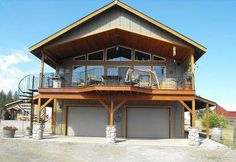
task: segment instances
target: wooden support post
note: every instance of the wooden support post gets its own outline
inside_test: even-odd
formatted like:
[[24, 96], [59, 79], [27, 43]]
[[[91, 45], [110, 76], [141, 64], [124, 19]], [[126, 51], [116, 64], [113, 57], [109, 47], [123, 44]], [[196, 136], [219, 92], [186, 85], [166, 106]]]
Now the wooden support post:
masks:
[[194, 66], [195, 62], [194, 64], [195, 61], [194, 54], [191, 54], [191, 68], [192, 82], [192, 90], [195, 90], [195, 64]]
[[109, 118], [110, 116], [109, 125], [112, 126], [114, 125], [114, 102], [112, 99], [111, 101], [110, 113]]
[[30, 130], [32, 134], [33, 129], [34, 115], [34, 101], [32, 101], [31, 104], [31, 112], [30, 125]]
[[174, 138], [174, 133], [173, 120], [173, 109], [169, 109], [170, 116], [169, 114], [170, 121], [169, 119], [170, 123], [170, 138]]
[[209, 104], [206, 104], [206, 133], [208, 139], [209, 137]]
[[38, 101], [37, 114], [37, 122], [39, 123], [40, 122], [40, 118], [41, 106], [41, 98], [39, 96]]
[[123, 125], [123, 135], [124, 133], [123, 137], [126, 138], [127, 138], [127, 107], [125, 107], [124, 110]]
[[40, 67], [40, 71], [39, 84], [40, 89], [43, 85], [43, 81], [44, 69], [44, 64], [45, 56], [43, 52], [42, 51], [41, 62]]
[[195, 107], [195, 100], [196, 99], [192, 100], [192, 127], [195, 127], [196, 114]]
[[51, 129], [52, 127], [52, 134], [55, 134], [56, 126], [56, 113], [57, 105], [57, 101], [55, 98], [53, 101], [52, 115], [52, 122], [51, 125], [52, 123]]

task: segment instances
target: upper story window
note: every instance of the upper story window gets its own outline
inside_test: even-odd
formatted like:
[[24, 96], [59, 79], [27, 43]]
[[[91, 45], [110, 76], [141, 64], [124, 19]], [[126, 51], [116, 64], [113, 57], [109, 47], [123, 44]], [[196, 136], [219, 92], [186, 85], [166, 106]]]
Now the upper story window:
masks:
[[75, 84], [79, 84], [77, 85], [81, 86], [85, 85], [85, 66], [75, 66], [73, 67], [72, 78], [72, 83]]
[[88, 54], [88, 60], [91, 61], [100, 61], [104, 60], [104, 51], [102, 50], [94, 52]]
[[166, 59], [157, 55], [153, 55], [153, 61], [162, 62], [166, 61]]
[[104, 70], [103, 66], [87, 66], [87, 72], [86, 70], [87, 78], [87, 83], [88, 85], [93, 84], [97, 84], [102, 82], [103, 68]]
[[86, 60], [86, 55], [82, 55], [80, 56], [74, 57], [73, 60], [76, 61], [82, 61]]
[[161, 66], [153, 66], [153, 70], [155, 71], [159, 81], [161, 81], [165, 79], [166, 75], [166, 68]]
[[151, 59], [151, 55], [147, 53], [140, 51], [135, 51], [135, 61], [150, 61]]
[[128, 48], [121, 46], [114, 46], [116, 47], [112, 47], [107, 49], [106, 58], [109, 61], [131, 61], [132, 57], [131, 56], [132, 50]]

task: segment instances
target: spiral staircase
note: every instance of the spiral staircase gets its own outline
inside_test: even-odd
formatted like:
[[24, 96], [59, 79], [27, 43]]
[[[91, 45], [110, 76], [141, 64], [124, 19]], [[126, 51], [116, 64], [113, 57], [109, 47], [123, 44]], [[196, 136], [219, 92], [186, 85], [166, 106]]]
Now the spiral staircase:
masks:
[[[33, 108], [34, 100], [33, 102], [33, 97], [38, 94], [39, 76], [40, 75], [30, 74], [21, 79], [18, 85], [18, 92], [19, 100], [21, 101], [20, 106], [24, 110], [29, 112], [31, 124], [31, 129], [32, 127], [32, 122], [37, 119], [36, 116], [36, 114], [35, 116], [33, 111], [32, 113]], [[41, 111], [41, 115], [40, 117], [41, 119], [45, 117], [46, 113], [46, 109], [44, 109], [42, 113]]]

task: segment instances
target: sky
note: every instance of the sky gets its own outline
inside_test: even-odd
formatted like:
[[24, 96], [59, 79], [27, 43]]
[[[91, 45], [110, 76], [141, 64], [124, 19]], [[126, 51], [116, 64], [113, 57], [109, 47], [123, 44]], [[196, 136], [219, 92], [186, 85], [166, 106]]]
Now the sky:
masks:
[[[197, 94], [223, 105], [235, 105], [236, 110], [236, 66], [236, 49], [236, 0], [181, 0], [123, 0], [121, 1], [136, 9], [157, 20], [201, 44], [207, 47], [207, 53], [196, 62], [196, 90]], [[16, 90], [19, 80], [26, 75], [39, 72], [39, 60], [28, 52], [28, 48], [48, 36], [103, 6], [112, 1], [110, 0], [25, 0], [0, 0], [0, 90], [8, 91], [9, 90]], [[45, 71], [50, 72], [53, 70], [47, 65]]]

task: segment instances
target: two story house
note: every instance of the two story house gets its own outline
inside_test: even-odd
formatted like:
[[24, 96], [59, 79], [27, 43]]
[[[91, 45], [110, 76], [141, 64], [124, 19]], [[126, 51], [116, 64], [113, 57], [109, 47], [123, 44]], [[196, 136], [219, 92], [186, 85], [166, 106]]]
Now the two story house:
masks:
[[[205, 47], [165, 25], [151, 18], [119, 1], [114, 1], [66, 27], [29, 48], [30, 52], [41, 60], [40, 74], [37, 76], [29, 76], [24, 79], [33, 80], [29, 87], [20, 84], [20, 91], [25, 93], [23, 89], [28, 92], [36, 92], [33, 97], [32, 108], [32, 115], [36, 115], [39, 123], [43, 118], [43, 112], [46, 106], [52, 106], [52, 132], [56, 134], [61, 134], [69, 136], [105, 136], [105, 131], [106, 125], [115, 125], [117, 137], [132, 138], [177, 138], [184, 137], [184, 112], [189, 111], [191, 115], [191, 125], [195, 127], [196, 110], [214, 105], [214, 103], [196, 95], [195, 88], [194, 63], [206, 53]], [[55, 74], [48, 74], [44, 73], [44, 65], [45, 63], [54, 68], [56, 72]]]

